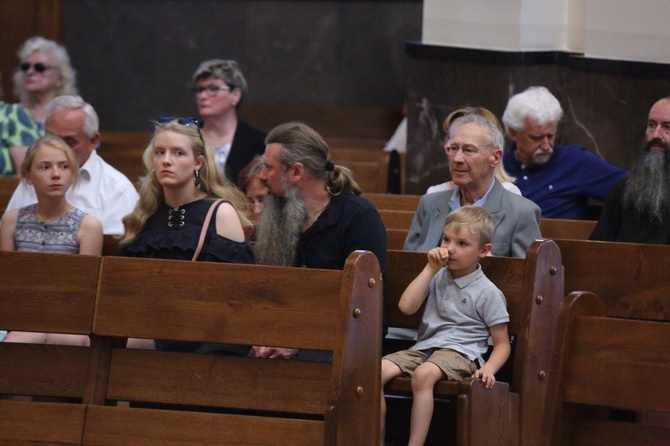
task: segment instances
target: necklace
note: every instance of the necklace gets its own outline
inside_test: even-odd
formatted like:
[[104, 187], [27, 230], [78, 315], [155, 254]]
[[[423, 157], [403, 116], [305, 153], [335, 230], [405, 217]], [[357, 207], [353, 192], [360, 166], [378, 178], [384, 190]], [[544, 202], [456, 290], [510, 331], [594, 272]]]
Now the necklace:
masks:
[[323, 211], [329, 206], [330, 202], [330, 198], [329, 198], [327, 203], [321, 208], [313, 213], [307, 215], [305, 221], [305, 225], [303, 229], [305, 230], [311, 226], [318, 218]]

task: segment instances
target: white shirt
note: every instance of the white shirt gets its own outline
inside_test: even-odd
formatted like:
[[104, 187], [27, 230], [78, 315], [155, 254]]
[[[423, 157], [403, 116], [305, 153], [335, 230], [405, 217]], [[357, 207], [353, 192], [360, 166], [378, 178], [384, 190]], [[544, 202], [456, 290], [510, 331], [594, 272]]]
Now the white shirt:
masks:
[[[69, 188], [66, 194], [67, 201], [72, 205], [98, 218], [102, 222], [104, 234], [121, 235], [125, 232], [121, 219], [131, 212], [139, 199], [136, 189], [127, 177], [107, 163], [94, 150], [81, 168], [78, 182]], [[29, 185], [22, 179], [10, 199], [7, 210], [23, 207], [38, 202], [33, 186]]]
[[391, 151], [395, 149], [400, 153], [406, 153], [407, 149], [407, 130], [408, 126], [407, 121], [408, 123], [406, 116], [398, 126], [395, 131], [391, 138], [384, 149], [384, 151]]

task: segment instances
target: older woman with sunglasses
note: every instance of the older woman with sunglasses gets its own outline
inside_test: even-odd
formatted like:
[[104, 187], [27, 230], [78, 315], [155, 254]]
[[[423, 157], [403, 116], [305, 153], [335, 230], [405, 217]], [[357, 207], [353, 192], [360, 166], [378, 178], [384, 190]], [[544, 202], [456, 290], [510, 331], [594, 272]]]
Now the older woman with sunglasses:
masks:
[[242, 169], [250, 163], [255, 155], [263, 155], [265, 147], [264, 141], [265, 134], [242, 121], [238, 117], [237, 113], [247, 88], [247, 83], [236, 61], [230, 60], [215, 59], [202, 62], [193, 75], [193, 91], [195, 95], [199, 113], [204, 121], [202, 131], [205, 138], [214, 149], [217, 164], [224, 173], [232, 182], [236, 182]]
[[18, 173], [17, 167], [21, 166], [28, 146], [36, 139], [43, 134], [46, 105], [57, 96], [77, 94], [76, 81], [76, 73], [70, 63], [70, 59], [66, 50], [62, 45], [39, 36], [35, 36], [24, 42], [17, 52], [20, 62], [15, 71], [13, 77], [15, 95], [19, 98], [20, 103], [14, 104], [0, 103], [0, 176], [12, 176]]
[[[215, 163], [211, 147], [202, 137], [197, 121], [193, 118], [170, 118], [161, 118], [156, 122], [154, 136], [143, 154], [143, 161], [149, 173], [140, 188], [140, 199], [133, 212], [123, 218], [125, 233], [121, 240], [121, 256], [237, 263], [254, 263], [253, 249], [245, 237], [245, 229], [251, 229], [251, 224], [245, 213], [246, 199], [222, 174]], [[248, 354], [249, 347], [210, 345], [164, 341], [157, 341], [156, 348], [164, 350], [237, 353], [244, 355]], [[153, 347], [138, 340], [131, 340], [128, 345], [135, 347]], [[202, 232], [205, 236], [200, 253], [196, 255]], [[207, 215], [211, 207], [213, 211], [211, 223], [207, 223]]]

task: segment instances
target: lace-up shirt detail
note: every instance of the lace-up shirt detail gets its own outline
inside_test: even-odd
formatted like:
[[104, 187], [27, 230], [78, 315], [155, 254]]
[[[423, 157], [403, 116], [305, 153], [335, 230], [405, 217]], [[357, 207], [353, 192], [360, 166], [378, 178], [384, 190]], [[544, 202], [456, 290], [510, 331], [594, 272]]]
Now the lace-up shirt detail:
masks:
[[168, 222], [167, 224], [169, 228], [178, 229], [182, 228], [185, 224], [185, 219], [186, 209], [184, 208], [179, 207], [175, 208], [168, 209]]

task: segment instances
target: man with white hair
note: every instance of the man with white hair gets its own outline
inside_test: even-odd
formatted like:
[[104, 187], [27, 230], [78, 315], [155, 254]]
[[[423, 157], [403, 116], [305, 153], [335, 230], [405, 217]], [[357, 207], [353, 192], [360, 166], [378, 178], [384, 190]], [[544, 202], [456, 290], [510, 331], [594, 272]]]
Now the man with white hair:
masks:
[[519, 188], [523, 196], [535, 202], [541, 209], [543, 218], [587, 219], [588, 201], [590, 197], [603, 201], [615, 183], [625, 175], [626, 171], [610, 164], [581, 146], [576, 145], [564, 146], [555, 143], [557, 127], [563, 115], [563, 111], [559, 102], [545, 87], [534, 86], [511, 97], [502, 118], [503, 123], [513, 143], [509, 152], [504, 154], [503, 163], [508, 173], [517, 178], [515, 183]]
[[[96, 148], [100, 145], [99, 120], [94, 108], [78, 96], [63, 95], [55, 98], [46, 106], [45, 132], [61, 137], [71, 148], [79, 165], [79, 180], [66, 192], [67, 200], [74, 206], [96, 217], [102, 222], [104, 234], [122, 235], [124, 231], [122, 218], [131, 212], [139, 198], [137, 191], [127, 177], [104, 161], [97, 153]], [[34, 188], [22, 180], [13, 194], [6, 210], [24, 207], [37, 201]]]
[[404, 250], [419, 251], [427, 251], [441, 244], [446, 217], [451, 211], [467, 205], [481, 206], [490, 213], [495, 226], [491, 254], [499, 256], [524, 257], [533, 240], [541, 238], [539, 226], [540, 218], [540, 209], [532, 201], [506, 190], [494, 175], [495, 168], [501, 161], [504, 137], [500, 129], [492, 122], [478, 115], [465, 115], [455, 120], [450, 127], [450, 138], [445, 147], [449, 162], [449, 170], [456, 188], [424, 195], [420, 201], [404, 245]]
[[650, 110], [646, 128], [646, 139], [643, 149], [629, 175], [617, 183], [606, 199], [603, 213], [591, 236], [591, 240], [660, 244], [670, 244], [670, 97], [666, 97], [656, 102]]

